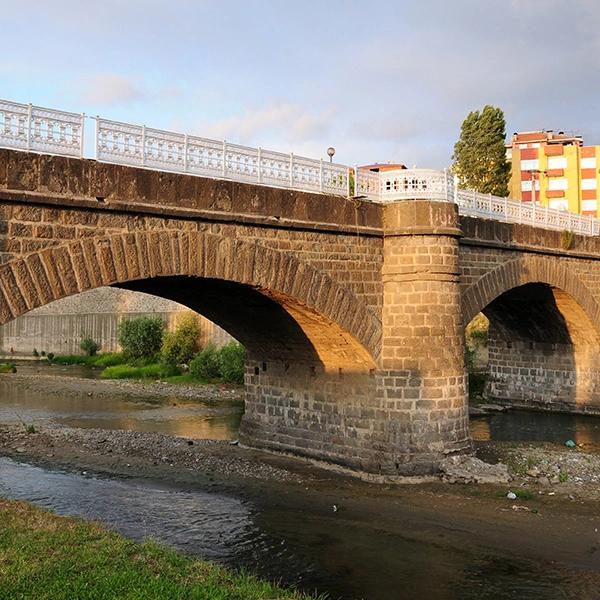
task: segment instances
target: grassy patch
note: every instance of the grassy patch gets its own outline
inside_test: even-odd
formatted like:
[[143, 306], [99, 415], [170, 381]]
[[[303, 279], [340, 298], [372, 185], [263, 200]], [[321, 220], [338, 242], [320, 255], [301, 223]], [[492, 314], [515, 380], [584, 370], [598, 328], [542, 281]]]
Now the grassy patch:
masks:
[[11, 363], [0, 363], [0, 373], [14, 373], [17, 371], [16, 366], [15, 364]]
[[102, 372], [101, 377], [107, 379], [165, 379], [171, 377], [180, 375], [180, 370], [177, 366], [160, 363], [153, 363], [146, 365], [136, 365], [124, 364], [108, 367]]
[[89, 365], [101, 367], [106, 367], [124, 364], [126, 360], [122, 353], [104, 353], [93, 356], [81, 355], [60, 355], [56, 356], [52, 359], [52, 363], [64, 365]]
[[288, 591], [245, 574], [236, 574], [217, 565], [184, 557], [153, 542], [139, 544], [128, 540], [95, 524], [57, 516], [24, 503], [0, 500], [0, 600], [34, 599], [39, 600], [85, 600], [118, 598], [124, 600], [191, 599], [198, 600], [257, 600], [261, 599], [302, 600], [310, 597], [294, 591]]
[[[523, 488], [510, 490], [513, 491], [519, 500], [533, 500], [536, 496], [532, 491]], [[500, 491], [496, 493], [496, 497], [502, 498], [506, 498], [506, 492]]]

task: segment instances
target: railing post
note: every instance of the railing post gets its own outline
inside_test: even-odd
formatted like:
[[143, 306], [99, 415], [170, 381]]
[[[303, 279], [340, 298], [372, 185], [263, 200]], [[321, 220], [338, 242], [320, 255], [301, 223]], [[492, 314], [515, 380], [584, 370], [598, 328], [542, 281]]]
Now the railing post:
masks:
[[27, 138], [27, 143], [26, 147], [27, 151], [30, 151], [31, 145], [31, 138], [32, 116], [32, 104], [30, 103], [28, 104], [27, 123], [27, 133], [26, 140]]
[[509, 212], [508, 209], [508, 199], [506, 196], [504, 199], [504, 212], [505, 220], [508, 221]]
[[262, 181], [262, 172], [261, 168], [262, 164], [262, 150], [260, 146], [258, 149], [258, 160], [257, 171], [258, 183], [260, 184]]
[[458, 181], [458, 176], [454, 175], [452, 182], [454, 198], [454, 201], [457, 205], [459, 202], [459, 197], [458, 188], [459, 190]]
[[81, 113], [80, 130], [80, 137], [79, 141], [80, 147], [80, 158], [83, 158], [84, 154], [84, 141], [85, 119], [85, 113]]
[[352, 170], [351, 168], [347, 168], [346, 171], [346, 179], [347, 197], [349, 198], [351, 197], [350, 188], [350, 174]]
[[449, 197], [448, 176], [447, 168], [444, 168], [444, 197], [446, 201], [450, 201]]
[[184, 136], [183, 161], [183, 168], [184, 172], [187, 172], [188, 168], [188, 136], [186, 133]]
[[490, 215], [494, 214], [492, 212], [492, 195], [490, 192], [488, 195], [488, 214]]
[[99, 148], [100, 140], [99, 123], [99, 119], [100, 119], [98, 115], [96, 115], [95, 120], [95, 145], [95, 156], [96, 160], [99, 160]]
[[536, 205], [537, 203], [535, 199], [533, 200], [532, 211], [532, 221], [534, 225], [537, 223], [536, 214]]
[[293, 186], [293, 153], [290, 153], [289, 172], [289, 187], [292, 188]]
[[146, 161], [145, 157], [146, 143], [145, 144], [146, 138], [146, 127], [144, 124], [142, 127], [141, 152], [141, 166], [145, 166]]
[[319, 178], [319, 191], [323, 193], [323, 160], [324, 159], [320, 158]]
[[225, 177], [226, 175], [226, 159], [227, 145], [225, 140], [223, 140], [222, 149], [222, 176]]
[[[354, 196], [358, 196], [360, 195], [359, 176], [358, 166], [356, 164], [354, 167]], [[367, 194], [366, 192], [367, 197], [369, 196], [368, 191], [367, 189]]]

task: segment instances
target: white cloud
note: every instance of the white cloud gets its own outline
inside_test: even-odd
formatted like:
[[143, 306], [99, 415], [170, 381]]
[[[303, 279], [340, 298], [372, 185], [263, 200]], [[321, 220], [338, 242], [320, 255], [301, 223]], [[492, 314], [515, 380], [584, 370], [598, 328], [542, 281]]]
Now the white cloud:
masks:
[[228, 139], [235, 142], [258, 145], [273, 140], [289, 144], [303, 143], [310, 142], [322, 137], [329, 129], [334, 112], [333, 110], [326, 110], [319, 113], [312, 113], [307, 111], [300, 105], [284, 102], [277, 102], [264, 107], [252, 110], [217, 121], [199, 123], [195, 129], [198, 135], [221, 139]]
[[129, 79], [120, 75], [106, 73], [84, 78], [80, 84], [84, 87], [81, 94], [82, 101], [88, 103], [96, 105], [106, 105], [125, 104], [146, 98], [146, 94], [136, 83]]

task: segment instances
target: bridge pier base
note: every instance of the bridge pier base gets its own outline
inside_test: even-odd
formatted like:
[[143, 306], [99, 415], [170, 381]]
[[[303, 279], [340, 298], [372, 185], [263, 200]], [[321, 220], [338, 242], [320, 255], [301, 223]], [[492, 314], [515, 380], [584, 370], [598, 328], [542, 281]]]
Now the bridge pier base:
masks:
[[265, 360], [251, 355], [246, 370], [246, 413], [242, 423], [240, 441], [250, 446], [298, 454], [376, 475], [389, 476], [429, 474], [435, 472], [440, 461], [449, 454], [470, 451], [472, 446], [468, 426], [467, 397], [459, 281], [458, 244], [460, 233], [456, 208], [453, 204], [427, 201], [404, 201], [384, 207], [384, 238], [382, 340], [381, 354], [376, 368], [324, 368], [319, 364]]
[[434, 472], [440, 460], [448, 454], [470, 451], [472, 446], [468, 425], [467, 387], [464, 363], [464, 334], [462, 323], [459, 281], [459, 243], [460, 231], [456, 206], [450, 203], [415, 200], [386, 205], [384, 209], [384, 252], [383, 273], [382, 348], [377, 385], [377, 397], [387, 412], [387, 423], [390, 447], [394, 452], [397, 471], [402, 474], [420, 474]]

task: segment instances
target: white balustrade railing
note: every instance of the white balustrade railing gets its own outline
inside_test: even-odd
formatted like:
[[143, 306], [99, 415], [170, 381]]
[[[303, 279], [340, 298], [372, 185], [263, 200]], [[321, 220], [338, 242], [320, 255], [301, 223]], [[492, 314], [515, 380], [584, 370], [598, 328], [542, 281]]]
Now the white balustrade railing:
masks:
[[96, 158], [102, 161], [176, 172], [262, 184], [270, 186], [349, 196], [349, 168], [338, 164], [277, 152], [194, 136], [169, 132], [97, 118], [96, 123]]
[[600, 235], [600, 220], [594, 217], [543, 207], [536, 203], [517, 201], [461, 189], [456, 186], [452, 177], [445, 171], [436, 171], [424, 169], [407, 169], [375, 173], [362, 169], [355, 169], [355, 176], [357, 193], [377, 202], [388, 202], [422, 198], [434, 200], [454, 202], [458, 205], [459, 213], [463, 215], [496, 220], [505, 222], [525, 224], [547, 229], [566, 230], [585, 235]]
[[[448, 172], [423, 169], [381, 169], [378, 173], [365, 168], [350, 168], [344, 165], [189, 135], [170, 132], [108, 120], [96, 117], [95, 158], [99, 161], [258, 184], [276, 187], [346, 196], [362, 197], [375, 202], [385, 203], [411, 199], [426, 199], [455, 202], [463, 215], [531, 225], [547, 229], [566, 230], [585, 235], [600, 235], [600, 220], [594, 217], [542, 207], [534, 203], [526, 203], [459, 189]], [[70, 156], [84, 157], [85, 115], [0, 100], [0, 147]]]
[[30, 104], [22, 104], [0, 100], [0, 146], [21, 150], [81, 157], [83, 153], [84, 115], [34, 106]]

